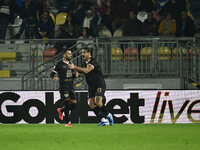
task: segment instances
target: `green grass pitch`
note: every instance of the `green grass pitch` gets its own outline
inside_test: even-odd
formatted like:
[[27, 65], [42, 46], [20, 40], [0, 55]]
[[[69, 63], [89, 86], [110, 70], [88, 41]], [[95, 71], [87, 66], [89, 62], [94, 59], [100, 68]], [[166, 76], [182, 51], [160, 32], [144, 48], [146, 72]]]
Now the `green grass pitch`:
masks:
[[97, 127], [96, 124], [73, 124], [73, 127], [70, 128], [64, 127], [64, 124], [0, 124], [0, 150], [200, 150], [200, 124], [115, 124], [112, 126]]

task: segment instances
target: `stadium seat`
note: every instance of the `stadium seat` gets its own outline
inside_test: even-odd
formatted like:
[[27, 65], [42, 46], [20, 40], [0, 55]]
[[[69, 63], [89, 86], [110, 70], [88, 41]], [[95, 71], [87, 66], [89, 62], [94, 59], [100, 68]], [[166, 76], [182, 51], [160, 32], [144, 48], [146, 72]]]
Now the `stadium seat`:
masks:
[[11, 73], [10, 72], [12, 71], [8, 70], [0, 70], [0, 77], [2, 78], [6, 77], [4, 78], [7, 78], [11, 77]]
[[195, 18], [190, 11], [187, 11], [187, 15], [194, 21], [195, 21]]
[[123, 35], [122, 29], [120, 28], [114, 31], [116, 32], [113, 33], [113, 37], [122, 37]]
[[138, 49], [137, 48], [129, 47], [130, 48], [126, 48], [124, 54], [124, 59], [127, 60], [137, 60], [138, 58]]
[[[196, 50], [192, 49], [189, 49], [188, 56], [189, 54], [189, 59], [191, 59], [196, 55], [197, 56], [197, 60], [198, 58], [199, 60], [200, 48], [196, 48]], [[197, 55], [195, 54], [196, 51]]]
[[123, 54], [122, 49], [117, 47], [118, 48], [112, 48], [112, 60], [122, 60], [123, 58]]
[[45, 62], [46, 62], [52, 58], [52, 57], [56, 55], [57, 50], [54, 48], [48, 48], [44, 51], [43, 60]]
[[186, 56], [187, 52], [186, 48], [182, 47], [176, 47], [175, 49], [174, 47], [173, 54], [173, 59], [176, 59], [177, 57], [180, 58], [182, 52], [182, 58], [185, 59], [186, 59]]
[[54, 14], [51, 12], [49, 13], [51, 14], [49, 14], [52, 19], [54, 23], [56, 23], [56, 19]]
[[65, 22], [67, 17], [67, 13], [62, 12], [62, 13], [57, 14], [56, 19], [56, 25], [58, 26], [59, 25], [63, 25]]
[[112, 33], [111, 32], [107, 27], [103, 27], [103, 29], [99, 31], [99, 36], [102, 37], [112, 37]]
[[41, 38], [45, 41], [43, 41], [44, 44], [48, 44], [48, 40], [47, 42], [48, 37], [43, 37]]
[[16, 61], [16, 52], [0, 52], [0, 61]]
[[158, 59], [161, 60], [167, 60], [171, 59], [171, 51], [168, 47], [164, 46], [159, 48], [158, 49], [157, 53], [158, 55]]
[[143, 47], [140, 52], [140, 59], [143, 60], [150, 60], [152, 56], [152, 47]]

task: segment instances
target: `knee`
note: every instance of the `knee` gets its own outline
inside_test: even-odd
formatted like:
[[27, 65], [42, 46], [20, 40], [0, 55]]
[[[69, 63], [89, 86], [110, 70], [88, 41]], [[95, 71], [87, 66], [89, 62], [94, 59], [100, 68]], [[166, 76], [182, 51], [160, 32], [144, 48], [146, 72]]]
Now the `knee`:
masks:
[[98, 103], [95, 104], [100, 108], [103, 106], [102, 102], [98, 102]]
[[92, 109], [94, 109], [96, 107], [93, 103], [89, 103], [89, 107]]
[[95, 104], [99, 107], [101, 108], [103, 105], [102, 101], [102, 97], [98, 96], [95, 98]]

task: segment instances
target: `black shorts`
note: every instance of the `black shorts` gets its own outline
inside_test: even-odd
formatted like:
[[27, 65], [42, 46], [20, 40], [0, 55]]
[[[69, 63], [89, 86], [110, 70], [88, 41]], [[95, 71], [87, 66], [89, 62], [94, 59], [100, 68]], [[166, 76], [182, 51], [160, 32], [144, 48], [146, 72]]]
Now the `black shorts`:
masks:
[[89, 97], [90, 98], [95, 98], [96, 96], [100, 96], [104, 97], [105, 91], [106, 89], [103, 87], [100, 87], [96, 88], [90, 88], [88, 89]]
[[67, 100], [76, 100], [76, 95], [74, 90], [67, 90], [65, 91], [60, 91], [61, 100], [64, 100], [62, 101]]

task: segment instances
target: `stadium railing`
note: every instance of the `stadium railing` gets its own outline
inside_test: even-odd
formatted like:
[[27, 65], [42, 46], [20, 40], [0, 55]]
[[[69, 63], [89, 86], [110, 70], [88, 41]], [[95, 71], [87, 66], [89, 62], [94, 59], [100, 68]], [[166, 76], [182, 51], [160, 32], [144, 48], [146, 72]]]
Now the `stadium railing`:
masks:
[[[200, 68], [199, 61], [200, 58], [198, 41], [194, 38], [189, 38], [147, 37], [122, 37], [118, 38], [94, 38], [88, 42], [87, 40], [82, 40], [82, 42], [73, 42], [76, 44], [71, 44], [70, 48], [73, 50], [73, 54], [74, 58], [73, 62], [78, 65], [81, 65], [82, 61], [81, 54], [81, 47], [84, 47], [83, 43], [87, 43], [89, 47], [93, 50], [93, 54], [97, 59], [100, 63], [104, 75], [108, 78], [113, 78], [117, 77], [126, 78], [149, 78], [172, 77], [181, 78], [182, 82], [182, 88], [185, 89], [187, 85], [186, 82], [190, 82], [190, 80], [198, 83], [200, 81], [199, 72]], [[43, 52], [50, 44], [53, 48], [56, 44], [59, 45], [63, 43], [63, 42], [68, 43], [73, 40], [74, 41], [80, 41], [80, 39], [56, 39], [52, 40], [49, 39], [45, 40], [30, 40], [29, 42], [30, 70], [22, 76], [22, 90], [39, 90], [43, 89], [48, 90], [56, 89], [58, 85], [52, 82], [49, 78], [49, 74], [56, 62], [60, 60], [62, 56], [59, 54], [53, 57], [48, 61], [44, 63], [43, 56], [44, 58]], [[81, 82], [77, 83], [77, 87], [86, 88], [86, 86], [81, 86]], [[39, 45], [46, 45], [41, 49]], [[63, 47], [68, 47], [68, 45]]]

